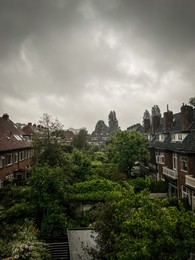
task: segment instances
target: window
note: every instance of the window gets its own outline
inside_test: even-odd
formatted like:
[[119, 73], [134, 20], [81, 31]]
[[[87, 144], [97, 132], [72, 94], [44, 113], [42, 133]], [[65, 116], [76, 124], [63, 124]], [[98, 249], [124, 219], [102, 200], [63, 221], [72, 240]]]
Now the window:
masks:
[[27, 150], [23, 153], [25, 153], [25, 159], [27, 159], [27, 154], [28, 156]]
[[0, 168], [3, 168], [3, 156], [0, 156]]
[[13, 154], [11, 153], [9, 154], [7, 154], [6, 157], [6, 162], [7, 166], [13, 164]]
[[184, 186], [182, 186], [182, 198], [188, 198], [189, 195], [187, 194], [189, 193], [188, 189]]
[[15, 156], [15, 163], [19, 162], [18, 161], [18, 153], [16, 151]]
[[156, 162], [160, 164], [164, 164], [165, 162], [164, 153], [159, 153], [156, 157]]
[[164, 141], [165, 137], [163, 134], [159, 134], [158, 136], [158, 140], [162, 142]]
[[181, 170], [186, 171], [187, 171], [187, 157], [181, 157]]
[[171, 136], [172, 141], [175, 141], [176, 140], [176, 136], [177, 135], [173, 134]]
[[19, 152], [19, 161], [25, 160], [24, 159], [24, 151], [20, 151], [22, 152]]
[[173, 168], [174, 170], [177, 169], [177, 154], [173, 154]]
[[182, 135], [182, 133], [178, 133], [178, 140], [181, 141], [183, 140]]

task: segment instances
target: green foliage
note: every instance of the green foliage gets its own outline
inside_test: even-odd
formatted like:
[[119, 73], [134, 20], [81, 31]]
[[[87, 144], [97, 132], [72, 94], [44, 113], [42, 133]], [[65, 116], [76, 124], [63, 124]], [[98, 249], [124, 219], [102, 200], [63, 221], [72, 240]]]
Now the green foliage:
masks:
[[96, 202], [104, 201], [110, 199], [116, 199], [121, 196], [121, 191], [122, 193], [123, 189], [121, 185], [115, 182], [105, 179], [93, 179], [93, 180], [77, 183], [74, 184], [71, 191], [70, 198], [71, 200], [84, 201], [92, 201], [90, 202], [98, 201]]
[[12, 235], [14, 239], [8, 244], [8, 251], [9, 255], [15, 259], [37, 260], [44, 260], [51, 259], [50, 254], [49, 256], [47, 245], [37, 239], [37, 232], [32, 222], [26, 221], [20, 228], [17, 233], [17, 234]]
[[95, 132], [99, 133], [104, 132], [108, 130], [108, 128], [103, 120], [99, 120], [96, 125], [95, 128]]
[[33, 146], [35, 150], [35, 156], [34, 156], [37, 163], [43, 164], [47, 163], [49, 165], [53, 167], [54, 166], [63, 165], [64, 160], [63, 159], [63, 154], [64, 156], [63, 150], [61, 145], [62, 135], [62, 126], [60, 122], [56, 119], [54, 120], [51, 115], [45, 114], [43, 114], [43, 117], [39, 120], [40, 124], [37, 131], [33, 138]]
[[168, 190], [168, 183], [164, 181], [151, 181], [149, 189], [152, 193], [166, 193]]
[[33, 206], [33, 211], [36, 222], [41, 231], [41, 235], [50, 236], [59, 236], [63, 235], [67, 227], [67, 220], [65, 202], [66, 204], [68, 189], [68, 183], [66, 174], [63, 169], [58, 167], [52, 168], [45, 166], [39, 167], [33, 167], [31, 175], [29, 179], [29, 183], [31, 191], [31, 203]]
[[136, 178], [132, 180], [130, 180], [130, 186], [131, 184], [134, 188], [135, 193], [142, 191], [145, 189], [149, 190], [151, 183], [151, 179], [149, 177], [143, 178], [138, 178], [140, 177]]
[[147, 144], [148, 142], [144, 135], [138, 132], [120, 131], [121, 132], [116, 132], [111, 138], [109, 145], [109, 155], [112, 161], [118, 165], [119, 170], [125, 173], [130, 177], [131, 175], [131, 170], [137, 160], [138, 161], [144, 162], [148, 160], [148, 153]]
[[100, 248], [99, 256], [109, 259], [184, 259], [188, 259], [190, 253], [195, 253], [195, 242], [194, 238], [195, 226], [195, 217], [193, 213], [185, 211], [181, 203], [176, 207], [170, 205], [167, 199], [159, 200], [149, 200], [144, 193], [139, 193], [135, 194], [131, 190], [115, 201], [109, 201], [100, 209], [98, 218], [96, 221], [96, 229], [99, 233], [99, 237], [97, 241]]
[[118, 123], [118, 120], [117, 120], [115, 111], [111, 111], [108, 117], [109, 125], [109, 132], [112, 132], [120, 130]]
[[82, 151], [78, 150], [74, 150], [72, 154], [71, 160], [74, 182], [83, 181], [90, 175], [91, 171], [91, 165], [90, 158], [87, 154]]
[[85, 129], [81, 129], [78, 134], [74, 137], [72, 143], [70, 144], [74, 145], [72, 146], [80, 150], [83, 150], [88, 149], [89, 146], [88, 145], [87, 138], [88, 140], [88, 134], [86, 130]]

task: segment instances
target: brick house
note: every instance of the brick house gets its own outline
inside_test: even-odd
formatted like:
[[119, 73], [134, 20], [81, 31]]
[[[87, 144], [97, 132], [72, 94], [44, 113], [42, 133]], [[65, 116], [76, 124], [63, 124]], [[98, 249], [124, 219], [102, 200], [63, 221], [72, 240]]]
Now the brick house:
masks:
[[15, 124], [10, 120], [8, 114], [4, 114], [0, 119], [0, 187], [6, 179], [25, 180], [27, 177], [27, 169], [30, 165], [32, 160], [33, 152], [31, 141], [27, 141], [24, 137], [24, 132]]
[[89, 139], [89, 143], [93, 145], [97, 145], [98, 146], [102, 144], [106, 144], [109, 139], [109, 134], [110, 134], [108, 130], [106, 129], [99, 132], [100, 131], [93, 131]]
[[154, 116], [150, 119], [144, 119], [144, 131], [149, 141], [149, 148], [151, 159], [149, 166], [155, 180], [164, 180], [168, 182], [168, 196], [177, 196], [181, 198], [187, 197], [192, 208], [195, 209], [195, 109], [188, 105], [183, 105], [180, 112], [175, 114], [167, 109], [162, 118], [159, 116]]
[[68, 145], [72, 143], [70, 142], [72, 142], [74, 137], [75, 137], [75, 133], [74, 135], [73, 131], [69, 130], [65, 130], [67, 131], [64, 131], [64, 136], [63, 134], [64, 139], [64, 143]]

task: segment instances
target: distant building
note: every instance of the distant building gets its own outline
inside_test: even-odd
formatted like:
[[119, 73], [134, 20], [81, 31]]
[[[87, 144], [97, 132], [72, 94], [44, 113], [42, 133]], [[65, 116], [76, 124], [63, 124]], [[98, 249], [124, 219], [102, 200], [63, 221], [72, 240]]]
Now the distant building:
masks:
[[69, 143], [70, 145], [72, 141], [75, 136], [75, 133], [69, 130], [65, 130], [67, 131], [64, 131], [64, 143], [68, 145]]
[[138, 124], [135, 124], [127, 128], [128, 131], [134, 131], [144, 133], [144, 128], [140, 123], [136, 123]]
[[68, 129], [67, 132], [68, 130], [74, 133], [75, 135], [79, 133], [79, 131], [83, 129], [86, 130], [88, 130], [84, 127], [77, 129], [71, 127], [71, 128]]
[[28, 123], [28, 124], [22, 127], [22, 131], [25, 133], [23, 135], [26, 140], [32, 140], [33, 136], [35, 133], [36, 129], [36, 125], [32, 125], [32, 123]]
[[27, 177], [27, 169], [30, 165], [32, 160], [33, 152], [32, 144], [24, 138], [25, 134], [19, 127], [10, 120], [8, 114], [4, 114], [0, 119], [0, 187], [6, 179], [25, 180]]

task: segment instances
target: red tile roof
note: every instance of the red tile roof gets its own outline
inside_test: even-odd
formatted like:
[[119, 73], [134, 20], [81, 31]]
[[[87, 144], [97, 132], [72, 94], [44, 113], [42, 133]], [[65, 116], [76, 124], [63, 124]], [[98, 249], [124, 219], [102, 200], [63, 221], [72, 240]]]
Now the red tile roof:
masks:
[[32, 147], [31, 143], [23, 138], [24, 133], [21, 129], [20, 130], [16, 124], [15, 124], [10, 120], [8, 115], [3, 115], [3, 117], [0, 117], [0, 151], [12, 150], [25, 148]]

